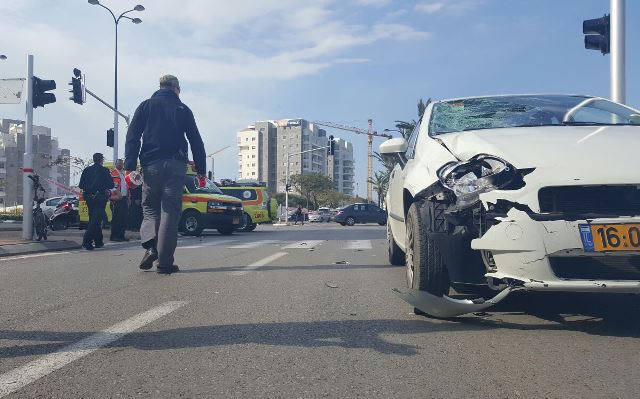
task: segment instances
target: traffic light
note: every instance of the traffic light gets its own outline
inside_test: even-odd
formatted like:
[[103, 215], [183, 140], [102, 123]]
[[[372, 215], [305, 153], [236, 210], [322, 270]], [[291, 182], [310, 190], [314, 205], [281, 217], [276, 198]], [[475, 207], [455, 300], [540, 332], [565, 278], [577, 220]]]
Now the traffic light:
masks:
[[610, 15], [606, 14], [601, 18], [593, 19], [583, 21], [583, 33], [585, 34], [584, 43], [586, 49], [596, 50], [600, 50], [603, 55], [610, 53]]
[[291, 191], [291, 186], [290, 184], [286, 184], [286, 190], [287, 192]]
[[114, 146], [115, 137], [114, 130], [115, 129], [111, 128], [107, 130], [107, 146], [113, 148]]
[[83, 84], [80, 69], [74, 68], [73, 72], [75, 77], [72, 77], [71, 82], [68, 84], [73, 87], [68, 91], [73, 94], [70, 98], [74, 103], [82, 105], [84, 102]]
[[47, 92], [56, 88], [56, 84], [54, 80], [43, 80], [33, 75], [32, 80], [33, 87], [32, 102], [33, 108], [39, 107], [43, 107], [48, 104], [56, 102], [55, 94]]
[[335, 147], [334, 136], [332, 135], [329, 136], [328, 146], [328, 150], [327, 154], [330, 155], [334, 155], [335, 153]]

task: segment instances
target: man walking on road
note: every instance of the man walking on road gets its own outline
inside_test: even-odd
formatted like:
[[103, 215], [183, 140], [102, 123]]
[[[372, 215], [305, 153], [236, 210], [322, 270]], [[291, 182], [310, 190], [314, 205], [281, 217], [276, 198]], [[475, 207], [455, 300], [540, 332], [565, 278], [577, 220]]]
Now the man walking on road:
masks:
[[118, 242], [129, 241], [125, 236], [125, 233], [128, 222], [127, 218], [128, 214], [129, 201], [128, 194], [128, 189], [123, 168], [124, 164], [123, 159], [119, 159], [116, 161], [115, 168], [111, 172], [115, 187], [111, 202], [112, 217], [111, 224], [111, 232], [110, 241]]
[[93, 156], [93, 165], [86, 168], [82, 172], [79, 184], [79, 188], [83, 191], [83, 197], [87, 205], [89, 214], [89, 220], [87, 228], [83, 237], [82, 247], [88, 250], [92, 250], [95, 248], [100, 248], [104, 246], [102, 230], [102, 222], [106, 218], [105, 209], [108, 200], [114, 185], [108, 169], [102, 165], [104, 161], [104, 155], [96, 152]]
[[199, 181], [204, 181], [206, 170], [206, 155], [204, 145], [196, 125], [193, 112], [179, 100], [180, 88], [178, 79], [170, 74], [160, 77], [160, 89], [153, 94], [151, 98], [142, 102], [136, 110], [128, 130], [125, 147], [125, 169], [132, 172], [136, 169], [138, 156], [142, 167], [143, 183], [142, 193], [143, 221], [140, 230], [142, 245], [146, 252], [139, 266], [143, 270], [149, 270], [157, 259], [157, 273], [168, 274], [179, 271], [178, 266], [174, 265], [174, 254], [177, 243], [178, 224], [181, 216], [183, 190], [185, 183], [188, 149], [187, 139], [191, 149]]

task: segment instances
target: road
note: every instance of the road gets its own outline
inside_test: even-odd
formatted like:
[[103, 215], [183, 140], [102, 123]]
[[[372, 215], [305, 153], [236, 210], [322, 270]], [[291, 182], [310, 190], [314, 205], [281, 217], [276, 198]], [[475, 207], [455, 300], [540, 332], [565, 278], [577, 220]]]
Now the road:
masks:
[[640, 398], [640, 305], [636, 297], [542, 296], [527, 294], [512, 297], [498, 309], [448, 320], [436, 320], [414, 315], [411, 307], [393, 295], [391, 288], [405, 286], [404, 269], [387, 265], [385, 227], [324, 224], [286, 227], [261, 226], [254, 232], [224, 237], [215, 233], [199, 238], [181, 238], [176, 258], [183, 271], [170, 277], [137, 270], [142, 251], [135, 243], [115, 245], [91, 252], [79, 251], [0, 259], [0, 397], [32, 398], [179, 397], [275, 397], [298, 398], [333, 397], [437, 397], [540, 397], [575, 398], [593, 397]]

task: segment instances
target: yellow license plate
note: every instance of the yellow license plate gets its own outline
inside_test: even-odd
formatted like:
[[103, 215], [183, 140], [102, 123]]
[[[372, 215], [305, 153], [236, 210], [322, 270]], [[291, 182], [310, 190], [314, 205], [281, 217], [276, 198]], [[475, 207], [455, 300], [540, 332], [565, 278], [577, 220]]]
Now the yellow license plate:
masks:
[[587, 225], [583, 224], [579, 225], [581, 237], [585, 251], [590, 252], [617, 251], [640, 251], [640, 223], [629, 223], [627, 224], [593, 224]]
[[233, 218], [232, 220], [232, 224], [239, 224], [240, 222], [239, 218]]

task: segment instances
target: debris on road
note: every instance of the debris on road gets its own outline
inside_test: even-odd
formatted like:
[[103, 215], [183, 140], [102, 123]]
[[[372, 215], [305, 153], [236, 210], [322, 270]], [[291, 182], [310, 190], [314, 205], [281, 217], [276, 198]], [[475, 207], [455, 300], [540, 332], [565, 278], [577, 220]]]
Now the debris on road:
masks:
[[333, 264], [341, 264], [348, 265], [351, 263], [345, 260], [341, 261], [338, 261]]
[[330, 288], [338, 288], [338, 285], [335, 284], [330, 282], [325, 282], [325, 285]]

